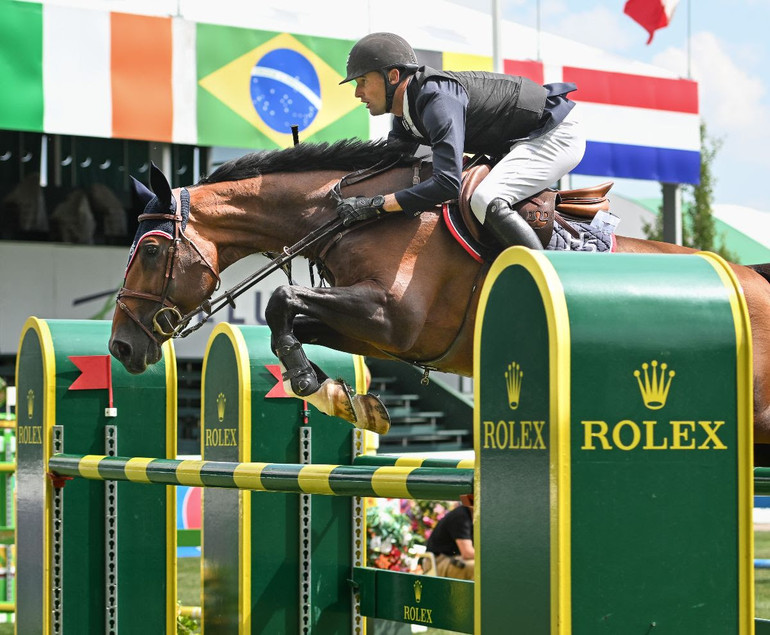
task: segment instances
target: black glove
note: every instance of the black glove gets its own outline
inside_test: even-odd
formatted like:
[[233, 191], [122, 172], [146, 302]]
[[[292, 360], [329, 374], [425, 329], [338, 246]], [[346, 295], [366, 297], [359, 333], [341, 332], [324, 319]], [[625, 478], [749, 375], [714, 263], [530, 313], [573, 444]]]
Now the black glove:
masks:
[[343, 224], [346, 228], [356, 222], [374, 218], [384, 213], [383, 206], [385, 202], [384, 196], [379, 195], [372, 198], [362, 197], [364, 196], [344, 198], [337, 206], [337, 216], [343, 220]]

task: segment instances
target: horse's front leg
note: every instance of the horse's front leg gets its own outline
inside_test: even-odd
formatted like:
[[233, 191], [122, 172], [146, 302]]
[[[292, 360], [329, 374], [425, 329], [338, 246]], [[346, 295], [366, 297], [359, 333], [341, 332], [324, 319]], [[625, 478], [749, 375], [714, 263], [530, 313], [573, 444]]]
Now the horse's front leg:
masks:
[[[294, 322], [300, 315], [303, 321], [322, 325], [322, 330], [327, 333], [331, 330], [327, 323], [315, 317], [308, 318], [306, 310], [314, 304], [308, 300], [304, 292], [315, 292], [301, 287], [282, 286], [275, 291], [268, 303], [265, 313], [267, 323], [271, 330], [271, 345], [284, 370], [284, 385], [287, 392], [306, 399], [324, 413], [342, 418], [361, 428], [384, 434], [390, 428], [390, 419], [386, 409], [377, 396], [370, 394], [356, 394], [341, 380], [332, 380], [307, 358], [301, 343], [294, 332]], [[351, 338], [340, 335], [339, 341], [356, 342]], [[343, 300], [342, 305], [350, 304]]]
[[317, 371], [310, 363], [301, 344], [294, 334], [292, 330], [278, 334], [271, 329], [271, 346], [284, 368], [283, 379], [289, 381], [293, 393], [301, 397], [305, 397], [314, 393], [319, 389], [320, 382]]

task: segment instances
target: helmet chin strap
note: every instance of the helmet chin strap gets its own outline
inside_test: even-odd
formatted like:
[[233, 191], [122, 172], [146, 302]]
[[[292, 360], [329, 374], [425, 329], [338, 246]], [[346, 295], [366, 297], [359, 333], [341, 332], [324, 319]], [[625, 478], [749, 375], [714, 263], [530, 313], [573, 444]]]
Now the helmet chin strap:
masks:
[[386, 98], [385, 109], [389, 114], [392, 110], [393, 101], [396, 90], [400, 82], [394, 85], [389, 82], [389, 69], [381, 69], [381, 73], [383, 76], [385, 88], [385, 100]]
[[395, 94], [398, 88], [406, 79], [410, 75], [403, 72], [405, 71], [399, 68], [399, 81], [395, 84], [390, 84], [388, 74], [391, 69], [381, 69], [380, 72], [382, 73], [385, 85], [386, 112], [391, 113]]

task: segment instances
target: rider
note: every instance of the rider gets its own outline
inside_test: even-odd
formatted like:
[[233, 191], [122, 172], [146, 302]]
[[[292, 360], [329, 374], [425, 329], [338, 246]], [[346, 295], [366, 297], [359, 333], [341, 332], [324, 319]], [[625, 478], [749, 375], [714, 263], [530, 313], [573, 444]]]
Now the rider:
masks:
[[338, 205], [337, 212], [347, 225], [388, 212], [402, 211], [415, 215], [437, 204], [459, 198], [464, 151], [502, 157], [472, 195], [471, 206], [476, 217], [503, 246], [522, 245], [535, 249], [543, 247], [534, 230], [511, 206], [554, 184], [579, 163], [585, 151], [585, 139], [572, 111], [575, 104], [565, 96], [577, 87], [570, 83], [540, 85], [524, 77], [486, 72], [460, 72], [442, 71], [419, 65], [413, 48], [399, 35], [382, 32], [366, 35], [352, 47], [347, 62], [347, 76], [341, 83], [356, 81], [355, 96], [362, 101], [374, 116], [390, 113], [395, 116], [387, 141], [409, 141], [416, 151], [418, 145], [430, 145], [433, 155], [433, 176], [424, 182], [396, 192], [373, 197], [353, 197], [345, 199]]

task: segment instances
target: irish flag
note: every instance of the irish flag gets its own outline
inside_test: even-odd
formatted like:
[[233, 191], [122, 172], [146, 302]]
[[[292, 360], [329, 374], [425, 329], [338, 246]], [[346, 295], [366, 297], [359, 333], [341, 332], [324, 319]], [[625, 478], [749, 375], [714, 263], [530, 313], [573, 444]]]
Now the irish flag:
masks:
[[5, 128], [75, 135], [137, 139], [182, 143], [196, 143], [196, 132], [194, 23], [174, 18], [145, 16], [25, 2], [0, 2], [0, 54], [0, 71], [4, 88], [0, 97], [0, 127]]
[[183, 144], [218, 145], [252, 148], [288, 147], [292, 144], [291, 124], [298, 124], [302, 141], [329, 141], [348, 136], [369, 137], [368, 113], [359, 104], [349, 86], [340, 86], [351, 41], [198, 23], [180, 18], [150, 16], [61, 6], [57, 4], [0, 0], [0, 128], [93, 137], [135, 139]]

